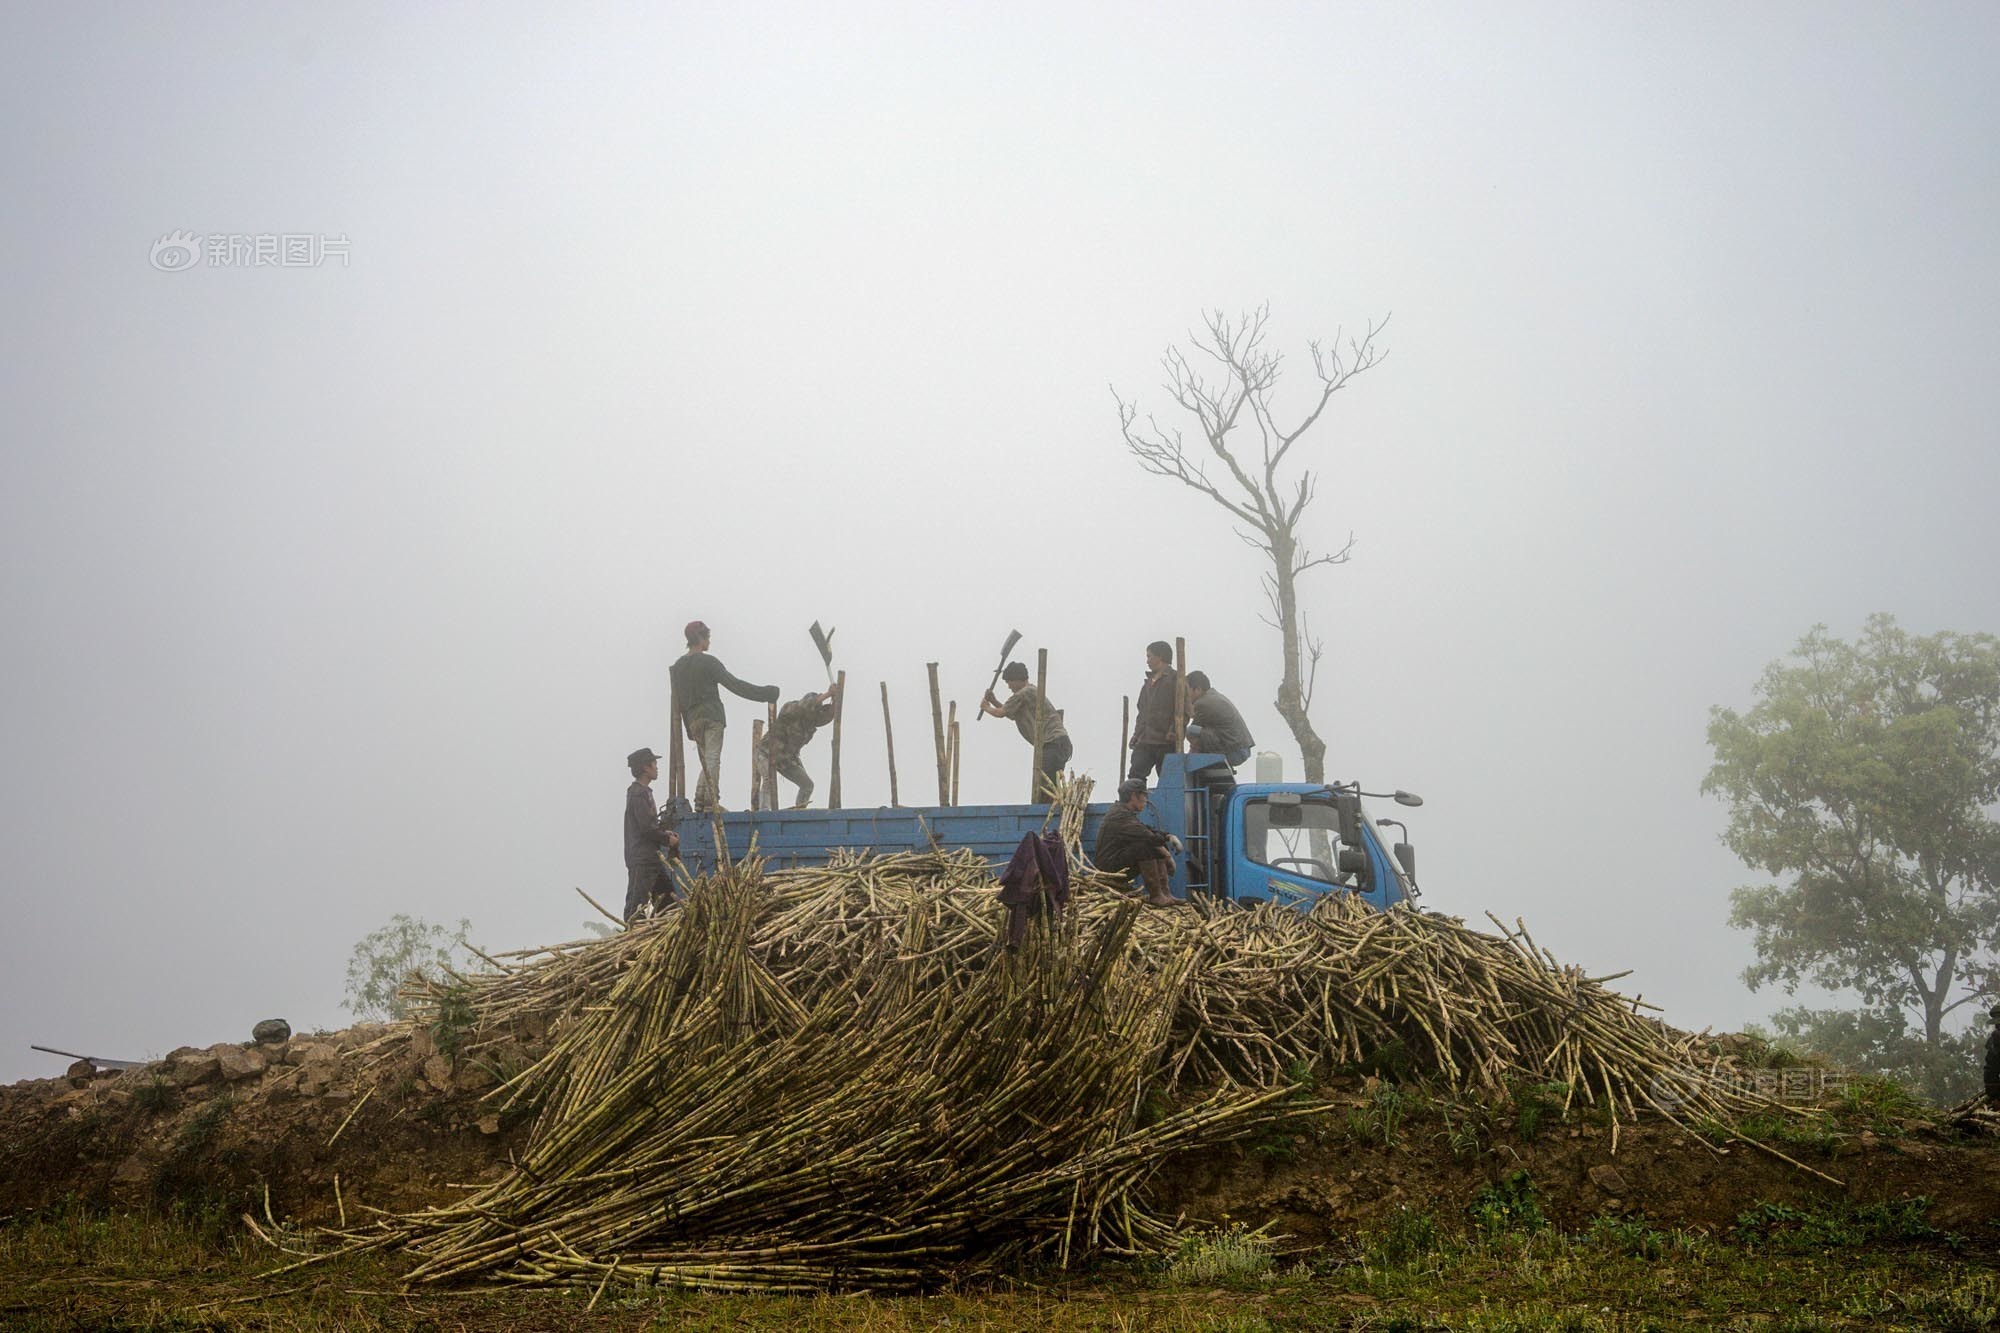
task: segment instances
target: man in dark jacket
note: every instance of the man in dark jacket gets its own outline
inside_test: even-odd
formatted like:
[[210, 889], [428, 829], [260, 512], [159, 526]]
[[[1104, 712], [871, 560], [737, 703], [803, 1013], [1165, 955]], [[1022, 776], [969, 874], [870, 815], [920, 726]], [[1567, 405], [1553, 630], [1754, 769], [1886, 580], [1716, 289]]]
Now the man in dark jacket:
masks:
[[1035, 686], [1029, 682], [1027, 666], [1014, 661], [1004, 668], [1003, 677], [1010, 691], [1010, 697], [1002, 704], [989, 689], [981, 700], [981, 709], [985, 714], [1014, 720], [1020, 734], [1031, 746], [1035, 744], [1038, 707], [1041, 713], [1042, 745], [1037, 765], [1041, 775], [1037, 800], [1052, 800], [1063, 768], [1073, 756], [1073, 743], [1067, 734], [1063, 719], [1063, 710], [1044, 704]]
[[666, 866], [666, 857], [678, 848], [678, 835], [662, 828], [650, 785], [658, 776], [658, 756], [646, 747], [628, 756], [628, 766], [634, 778], [627, 791], [624, 819], [624, 857], [629, 876], [623, 915], [629, 922], [648, 904], [657, 908], [673, 898], [673, 890]]
[[1156, 906], [1176, 905], [1168, 887], [1172, 871], [1172, 858], [1181, 848], [1178, 838], [1142, 823], [1139, 815], [1147, 805], [1147, 787], [1143, 780], [1127, 779], [1118, 786], [1118, 800], [1099, 826], [1092, 857], [1099, 869], [1111, 873], [1137, 874], [1146, 891], [1146, 904]]
[[1995, 1005], [1989, 1015], [1994, 1025], [1994, 1031], [1990, 1033], [1986, 1044], [1983, 1075], [1985, 1096], [1990, 1106], [2000, 1109], [2000, 1005]]
[[820, 728], [832, 722], [835, 710], [832, 691], [809, 691], [800, 698], [787, 704], [779, 711], [775, 725], [764, 739], [764, 756], [778, 774], [793, 782], [797, 788], [794, 809], [806, 809], [809, 805], [815, 784], [801, 762], [801, 752]]
[[772, 703], [780, 697], [778, 687], [750, 685], [733, 676], [708, 650], [712, 636], [708, 627], [698, 619], [684, 626], [687, 652], [670, 667], [670, 676], [679, 701], [685, 733], [696, 744], [701, 770], [694, 803], [698, 811], [711, 812], [719, 809], [720, 773], [726, 718], [718, 693], [718, 685], [752, 702]]
[[1132, 758], [1127, 778], [1143, 781], [1159, 770], [1165, 755], [1171, 751], [1174, 743], [1178, 673], [1174, 666], [1172, 646], [1164, 641], [1154, 641], [1146, 649], [1148, 672], [1139, 694], [1131, 743]]
[[1186, 679], [1190, 718], [1186, 731], [1190, 753], [1221, 754], [1234, 769], [1247, 761], [1255, 743], [1240, 712], [1227, 697], [1213, 690], [1205, 671], [1188, 672]]

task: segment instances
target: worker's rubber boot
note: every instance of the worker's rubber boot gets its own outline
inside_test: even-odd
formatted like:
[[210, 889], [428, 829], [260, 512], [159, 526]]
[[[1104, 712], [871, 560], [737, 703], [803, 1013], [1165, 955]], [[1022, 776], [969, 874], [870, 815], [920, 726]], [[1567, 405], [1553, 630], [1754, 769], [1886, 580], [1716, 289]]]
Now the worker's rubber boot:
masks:
[[1159, 860], [1141, 862], [1140, 869], [1146, 892], [1145, 903], [1150, 906], [1169, 907], [1177, 905], [1168, 888], [1170, 873], [1168, 862]]

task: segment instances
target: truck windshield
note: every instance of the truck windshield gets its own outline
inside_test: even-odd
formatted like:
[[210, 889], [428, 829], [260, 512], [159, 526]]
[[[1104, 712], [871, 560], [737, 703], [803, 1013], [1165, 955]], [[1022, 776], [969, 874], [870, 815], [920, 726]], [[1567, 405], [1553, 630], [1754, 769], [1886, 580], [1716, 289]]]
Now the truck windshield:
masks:
[[1330, 801], [1304, 800], [1296, 804], [1276, 804], [1260, 797], [1247, 802], [1244, 812], [1244, 851], [1249, 861], [1328, 884], [1343, 882], [1336, 871], [1339, 844], [1336, 813]]

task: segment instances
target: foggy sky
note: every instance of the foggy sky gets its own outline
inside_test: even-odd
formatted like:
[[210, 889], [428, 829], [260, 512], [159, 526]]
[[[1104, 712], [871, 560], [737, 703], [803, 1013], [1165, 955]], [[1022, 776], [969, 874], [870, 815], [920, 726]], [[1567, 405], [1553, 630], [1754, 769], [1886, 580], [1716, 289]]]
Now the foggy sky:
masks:
[[[30, 1041], [127, 1059], [247, 1035], [260, 1017], [337, 1027], [348, 950], [395, 912], [472, 923], [489, 950], [574, 939], [592, 914], [571, 886], [618, 903], [624, 754], [667, 744], [666, 668], [694, 616], [738, 675], [796, 693], [824, 679], [805, 626], [831, 624], [851, 688], [842, 767], [848, 805], [886, 801], [877, 681], [891, 686], [905, 802], [920, 799], [929, 755], [925, 662], [966, 712], [965, 800], [1020, 800], [1027, 750], [1009, 724], [968, 720], [1008, 629], [1045, 648], [1082, 768], [1112, 778], [1121, 695], [1136, 692], [1147, 640], [1178, 635], [1295, 777], [1299, 761], [1273, 708], [1278, 642], [1261, 622], [1256, 559], [1208, 501], [1139, 472], [1121, 450], [1110, 385], [1167, 417], [1157, 358], [1209, 308], [1270, 304], [1295, 411], [1310, 380], [1305, 343], [1391, 315], [1387, 361], [1345, 389], [1300, 452], [1324, 477], [1307, 530], [1322, 547], [1356, 536], [1352, 563], [1310, 576], [1304, 601], [1330, 647], [1314, 708], [1335, 776], [1424, 794], [1411, 822], [1430, 908], [1527, 921], [1539, 942], [1697, 1026], [1740, 1026], [1786, 1001], [1739, 984], [1749, 942], [1726, 926], [1728, 889], [1755, 878], [1716, 843], [1724, 809], [1700, 795], [1708, 707], [1746, 704], [1758, 673], [1817, 621], [1849, 636], [1876, 610], [1919, 632], [2000, 630], [1993, 541], [2000, 16], [1988, 5], [1510, 6], [358, 6], [12, 6], [0, 18], [0, 628], [6, 659], [0, 805], [0, 1079], [61, 1073]], [[174, 233], [345, 237], [346, 263], [156, 271], [153, 243]], [[744, 803], [751, 707], [732, 706], [724, 799]], [[825, 793], [826, 739], [805, 754]]]

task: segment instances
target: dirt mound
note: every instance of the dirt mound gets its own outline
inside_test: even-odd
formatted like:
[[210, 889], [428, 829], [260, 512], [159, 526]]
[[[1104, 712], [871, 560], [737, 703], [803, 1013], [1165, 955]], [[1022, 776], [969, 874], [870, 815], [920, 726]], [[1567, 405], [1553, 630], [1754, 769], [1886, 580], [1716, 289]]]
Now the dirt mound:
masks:
[[[1175, 1220], [1271, 1222], [1304, 1245], [1328, 1242], [1413, 1207], [1448, 1218], [1506, 1182], [1530, 1179], [1552, 1218], [1572, 1225], [1605, 1213], [1715, 1229], [1757, 1202], [1838, 1193], [1861, 1201], [1930, 1195], [1940, 1223], [1979, 1234], [2000, 1184], [1992, 1141], [1852, 1097], [1839, 1116], [1771, 1105], [1740, 1090], [1738, 1050], [1669, 1030], [1516, 934], [1484, 935], [1442, 917], [1376, 913], [1331, 899], [1308, 916], [1278, 910], [1145, 912], [1094, 885], [1017, 953], [998, 948], [990, 870], [970, 855], [934, 852], [769, 876], [740, 871], [697, 884], [688, 904], [633, 932], [502, 960], [494, 973], [434, 991], [421, 1022], [177, 1052], [143, 1069], [0, 1089], [0, 1216], [74, 1201], [337, 1226], [361, 1243], [412, 1246], [442, 1275], [525, 1261], [517, 1281], [627, 1276], [615, 1256], [808, 1286], [921, 1285], [987, 1253], [1062, 1254], [1082, 1216], [1090, 1246], [1158, 1246]], [[599, 1228], [605, 1257], [516, 1246], [555, 1215]]]

